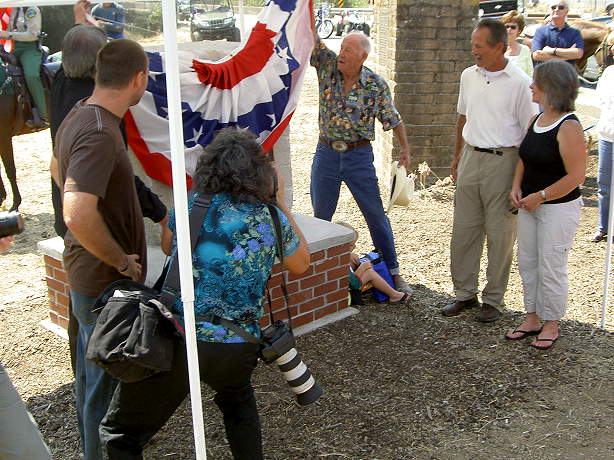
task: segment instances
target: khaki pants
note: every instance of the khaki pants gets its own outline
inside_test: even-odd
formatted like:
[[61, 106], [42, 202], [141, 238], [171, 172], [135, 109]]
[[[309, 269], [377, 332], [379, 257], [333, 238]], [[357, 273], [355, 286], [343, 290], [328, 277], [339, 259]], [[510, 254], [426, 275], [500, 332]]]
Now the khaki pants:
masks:
[[457, 301], [472, 299], [478, 292], [478, 279], [480, 268], [480, 261], [485, 240], [487, 245], [488, 264], [486, 273], [487, 283], [482, 292], [482, 302], [497, 307], [502, 305], [509, 277], [516, 234], [516, 216], [510, 212], [511, 204], [509, 198], [514, 173], [518, 160], [518, 148], [500, 148], [502, 155], [475, 151], [472, 146], [465, 145], [459, 164], [457, 182], [451, 248], [451, 273]]

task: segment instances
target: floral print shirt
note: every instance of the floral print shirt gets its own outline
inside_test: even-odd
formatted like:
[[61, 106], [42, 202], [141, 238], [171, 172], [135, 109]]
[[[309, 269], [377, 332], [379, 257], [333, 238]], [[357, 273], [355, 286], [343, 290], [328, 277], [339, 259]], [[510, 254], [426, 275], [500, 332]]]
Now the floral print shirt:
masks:
[[[193, 254], [193, 266], [195, 297], [194, 307], [196, 316], [211, 313], [236, 322], [253, 335], [260, 338], [261, 332], [258, 322], [262, 315], [266, 285], [270, 275], [276, 254], [275, 233], [272, 219], [266, 205], [255, 205], [234, 201], [229, 194], [216, 194], [213, 199], [201, 229], [200, 239]], [[214, 325], [208, 322], [200, 322], [196, 324], [197, 339], [210, 342], [240, 343], [246, 340], [221, 325]], [[285, 256], [291, 255], [300, 246], [300, 240], [283, 212], [276, 208], [279, 215], [282, 229], [282, 241]], [[183, 302], [179, 299], [174, 302], [173, 310], [183, 319]], [[169, 218], [169, 227], [175, 234], [175, 214], [173, 209]], [[188, 204], [191, 211], [195, 197], [191, 197]], [[176, 236], [173, 240], [173, 253], [176, 253]]]
[[390, 90], [384, 79], [366, 67], [362, 66], [361, 75], [347, 96], [343, 94], [343, 77], [337, 66], [337, 55], [325, 46], [322, 41], [318, 39], [311, 58], [311, 64], [316, 68], [319, 82], [319, 124], [320, 134], [331, 141], [338, 140], [349, 142], [356, 142], [364, 139], [375, 140], [375, 118], [379, 119], [385, 131], [391, 129], [401, 123], [401, 118], [392, 101]]

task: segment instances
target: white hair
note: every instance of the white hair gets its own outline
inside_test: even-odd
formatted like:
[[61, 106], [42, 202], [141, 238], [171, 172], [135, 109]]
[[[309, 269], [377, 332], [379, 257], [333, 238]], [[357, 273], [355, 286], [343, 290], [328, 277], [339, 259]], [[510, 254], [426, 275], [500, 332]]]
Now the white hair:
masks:
[[353, 31], [348, 34], [347, 34], [346, 38], [352, 36], [359, 36], [361, 39], [361, 46], [366, 53], [369, 54], [371, 50], [371, 42], [370, 38], [361, 31]]

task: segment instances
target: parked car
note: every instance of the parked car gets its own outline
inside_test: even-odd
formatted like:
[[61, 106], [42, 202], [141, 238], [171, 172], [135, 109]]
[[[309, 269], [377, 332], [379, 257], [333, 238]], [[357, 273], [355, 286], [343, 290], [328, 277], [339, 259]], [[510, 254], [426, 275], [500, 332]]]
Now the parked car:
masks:
[[230, 0], [198, 0], [190, 2], [190, 35], [192, 41], [213, 40], [226, 39], [229, 41], [237, 42], [241, 41], [240, 29], [235, 26], [236, 19], [232, 5]]

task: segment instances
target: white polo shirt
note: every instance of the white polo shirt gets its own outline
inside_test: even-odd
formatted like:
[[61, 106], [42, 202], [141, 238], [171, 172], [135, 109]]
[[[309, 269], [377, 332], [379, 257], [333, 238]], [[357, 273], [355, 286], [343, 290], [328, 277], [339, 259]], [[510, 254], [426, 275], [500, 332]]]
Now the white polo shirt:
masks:
[[465, 69], [461, 74], [460, 87], [457, 109], [458, 113], [466, 116], [466, 122], [462, 132], [463, 138], [467, 144], [476, 147], [487, 148], [510, 147], [519, 146], [525, 135], [531, 118], [538, 113], [538, 106], [532, 102], [531, 92], [529, 87], [531, 80], [524, 72], [509, 61], [505, 68], [498, 72], [488, 72], [475, 65]]

